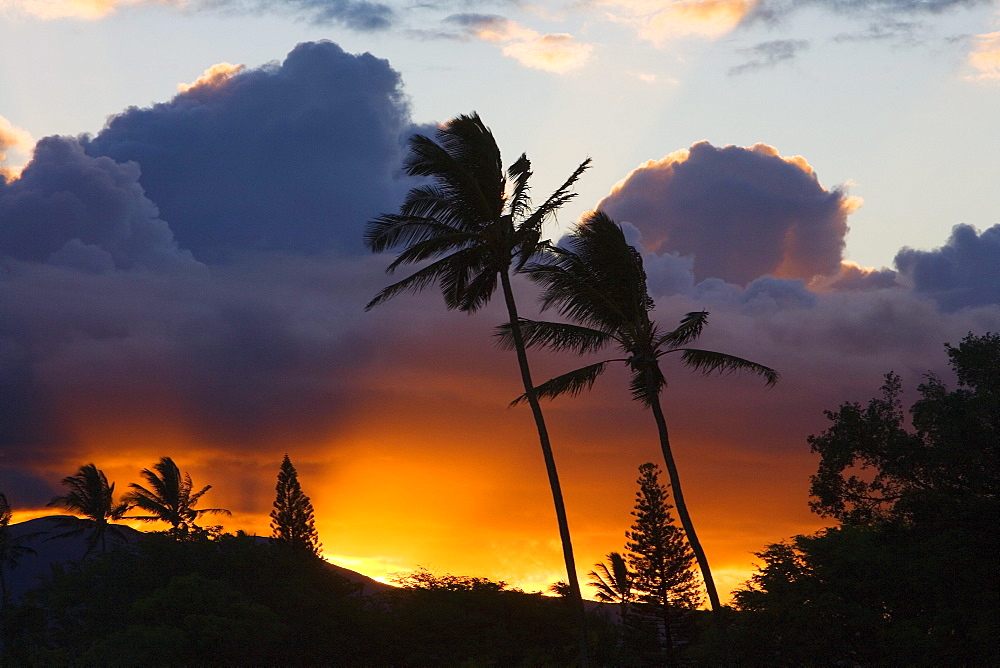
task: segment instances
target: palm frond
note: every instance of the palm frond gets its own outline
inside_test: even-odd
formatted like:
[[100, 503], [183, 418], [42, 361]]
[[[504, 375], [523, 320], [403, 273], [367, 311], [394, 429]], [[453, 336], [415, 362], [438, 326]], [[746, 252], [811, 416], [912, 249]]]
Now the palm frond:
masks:
[[507, 169], [508, 178], [514, 183], [509, 197], [508, 210], [513, 220], [520, 220], [530, 208], [529, 185], [529, 180], [532, 175], [530, 161], [524, 153]]
[[665, 334], [656, 341], [654, 347], [658, 349], [662, 346], [666, 346], [671, 349], [686, 345], [700, 336], [707, 323], [709, 312], [704, 310], [686, 313], [677, 328]]
[[[575, 396], [585, 390], [590, 389], [596, 380], [612, 360], [608, 360], [585, 366], [578, 369], [556, 377], [536, 386], [533, 390], [537, 398], [553, 398], [565, 394]], [[513, 406], [527, 401], [527, 394], [523, 394], [509, 404]]]
[[499, 279], [499, 274], [495, 267], [486, 266], [481, 270], [461, 288], [456, 288], [454, 292], [454, 302], [449, 301], [447, 284], [443, 283], [445, 290], [446, 304], [455, 303], [448, 308], [456, 308], [462, 312], [473, 313], [488, 304], [494, 293]]
[[[574, 324], [543, 321], [535, 321], [519, 317], [518, 322], [524, 344], [527, 348], [540, 347], [548, 347], [555, 351], [572, 351], [582, 355], [602, 349], [611, 339], [609, 334], [590, 328]], [[500, 348], [509, 350], [515, 347], [510, 323], [505, 323], [494, 329]]]
[[417, 292], [438, 280], [442, 281], [442, 288], [448, 308], [458, 308], [460, 297], [455, 298], [464, 290], [470, 270], [468, 266], [462, 266], [465, 260], [473, 261], [480, 253], [479, 249], [472, 248], [460, 251], [429, 264], [406, 278], [383, 289], [365, 306], [366, 312], [403, 292]]
[[706, 375], [717, 372], [722, 373], [745, 372], [762, 376], [765, 380], [767, 386], [772, 386], [779, 380], [780, 376], [774, 369], [733, 355], [697, 349], [683, 348], [663, 352], [680, 352], [682, 363], [689, 367]]
[[415, 243], [404, 249], [386, 268], [386, 274], [392, 274], [400, 266], [406, 264], [413, 264], [444, 255], [450, 252], [468, 247], [475, 240], [475, 236], [462, 232], [444, 234]]
[[367, 222], [363, 237], [366, 247], [373, 252], [381, 252], [400, 246], [406, 246], [445, 234], [455, 233], [461, 230], [454, 226], [445, 223], [435, 218], [420, 216], [396, 214], [382, 214]]
[[570, 191], [573, 185], [590, 166], [591, 159], [587, 158], [582, 162], [558, 189], [554, 192], [520, 224], [520, 228], [539, 228], [543, 222], [565, 204], [575, 198], [577, 193]]

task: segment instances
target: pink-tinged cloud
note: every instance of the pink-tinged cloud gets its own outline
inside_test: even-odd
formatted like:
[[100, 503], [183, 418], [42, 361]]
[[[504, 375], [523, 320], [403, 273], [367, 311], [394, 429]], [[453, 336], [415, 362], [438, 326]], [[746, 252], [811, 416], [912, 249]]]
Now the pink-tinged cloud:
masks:
[[5, 117], [0, 116], [0, 179], [12, 180], [20, 174], [22, 166], [18, 164], [11, 164], [11, 158], [15, 152], [23, 156], [28, 155], [34, 142], [28, 132], [15, 126]]
[[504, 55], [512, 57], [524, 66], [560, 74], [580, 69], [589, 59], [593, 49], [592, 45], [576, 42], [571, 35], [562, 33], [554, 34], [535, 35], [532, 39], [516, 41], [503, 47]]
[[1000, 31], [975, 36], [975, 48], [969, 55], [967, 60], [968, 64], [973, 71], [967, 78], [973, 80], [987, 82], [1000, 82]]
[[497, 15], [473, 14], [454, 14], [445, 21], [461, 29], [464, 35], [502, 46], [502, 54], [516, 60], [525, 67], [561, 74], [581, 69], [589, 60], [594, 47], [589, 44], [577, 42], [573, 36], [565, 33], [553, 33], [543, 34]]
[[373, 32], [389, 28], [395, 22], [395, 14], [391, 6], [370, 0], [4, 0], [0, 5], [13, 14], [45, 20], [64, 19], [97, 20], [113, 14], [120, 8], [138, 5], [167, 5], [189, 11], [208, 11], [258, 14], [264, 12], [283, 14], [294, 13], [317, 25], [337, 24], [360, 32]]
[[100, 19], [116, 11], [119, 7], [138, 4], [148, 0], [9, 0], [7, 4], [13, 12], [31, 16], [45, 20], [68, 18], [90, 20]]
[[646, 251], [690, 257], [695, 279], [716, 278], [743, 286], [764, 275], [806, 280], [839, 273], [848, 216], [861, 202], [838, 189], [824, 189], [810, 165], [800, 156], [784, 157], [774, 148], [760, 143], [748, 148], [734, 146], [716, 147], [704, 141], [689, 148], [641, 165], [615, 186], [597, 206], [617, 220], [634, 226], [641, 235], [641, 245]]
[[610, 19], [633, 27], [640, 38], [661, 46], [674, 39], [692, 36], [715, 39], [731, 32], [755, 8], [756, 0], [603, 0], [600, 4], [608, 9]]
[[220, 86], [227, 82], [231, 77], [244, 69], [244, 65], [240, 64], [236, 65], [226, 62], [220, 62], [205, 70], [203, 74], [191, 84], [184, 83], [178, 84], [178, 90], [182, 93], [187, 92], [193, 88], [200, 86], [215, 87]]

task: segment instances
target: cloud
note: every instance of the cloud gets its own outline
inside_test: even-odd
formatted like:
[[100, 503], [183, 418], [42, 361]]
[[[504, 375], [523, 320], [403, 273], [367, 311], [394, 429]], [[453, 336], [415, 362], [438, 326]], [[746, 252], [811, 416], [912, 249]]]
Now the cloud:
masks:
[[4, 180], [12, 180], [20, 174], [21, 169], [20, 165], [10, 165], [10, 155], [16, 153], [27, 156], [34, 142], [28, 132], [13, 125], [6, 117], [0, 116], [0, 183]]
[[729, 75], [741, 74], [746, 72], [773, 67], [782, 62], [795, 58], [798, 53], [809, 48], [809, 42], [804, 40], [775, 40], [761, 43], [749, 48], [738, 50], [741, 54], [746, 55], [749, 59], [746, 63], [730, 68]]
[[350, 55], [331, 42], [298, 44], [282, 63], [241, 70], [223, 67], [170, 100], [147, 108], [131, 108], [111, 118], [103, 131], [83, 142], [88, 154], [141, 165], [140, 183], [172, 229], [180, 246], [189, 250], [201, 261], [216, 261], [227, 253], [255, 250], [362, 253], [361, 231], [365, 221], [402, 197], [409, 183], [398, 178], [407, 136], [412, 130], [399, 76], [388, 63], [369, 54]]
[[875, 17], [908, 16], [935, 15], [955, 9], [991, 4], [992, 0], [761, 0], [745, 19], [747, 24], [760, 21], [770, 23], [779, 23], [792, 13], [805, 8], [815, 7], [843, 15], [865, 17]]
[[827, 190], [819, 182], [810, 165], [802, 157], [782, 157], [775, 148], [762, 144], [747, 148], [732, 146], [718, 148], [702, 141], [687, 149], [641, 165], [613, 188], [597, 207], [621, 222], [629, 222], [640, 232], [643, 249], [657, 254], [674, 253], [691, 257], [695, 279], [716, 278], [742, 286], [764, 275], [807, 280], [838, 273], [847, 229], [847, 217], [861, 202], [839, 189]]
[[1000, 81], [1000, 31], [975, 36], [975, 47], [968, 57], [968, 64], [974, 73], [967, 76], [969, 80], [988, 82]]
[[602, 0], [599, 5], [609, 8], [609, 20], [633, 26], [640, 38], [661, 46], [669, 40], [691, 36], [713, 39], [723, 36], [736, 28], [756, 4], [756, 0], [669, 0], [662, 2], [655, 0]]
[[954, 226], [946, 245], [928, 252], [904, 247], [896, 254], [894, 262], [901, 275], [911, 283], [915, 293], [933, 298], [945, 311], [954, 311], [961, 308], [994, 304], [1000, 304], [1000, 223], [980, 233], [973, 226], [963, 224]]
[[834, 42], [857, 42], [892, 41], [907, 44], [915, 44], [919, 42], [915, 34], [924, 27], [924, 23], [911, 21], [897, 21], [886, 20], [870, 23], [865, 31], [850, 33], [841, 33], [833, 37]]
[[240, 12], [259, 12], [263, 10], [288, 13], [292, 12], [301, 14], [314, 25], [325, 25], [336, 24], [361, 32], [374, 32], [388, 29], [395, 23], [396, 17], [395, 11], [387, 4], [365, 0], [203, 0], [202, 4], [214, 9], [219, 8]]
[[394, 23], [395, 13], [389, 5], [365, 0], [26, 0], [8, 0], [9, 9], [15, 13], [46, 20], [67, 18], [89, 20], [101, 19], [124, 7], [139, 5], [171, 5], [187, 10], [258, 14], [264, 11], [280, 13], [298, 13], [315, 25], [337, 24], [357, 31], [368, 32], [386, 29]]
[[194, 263], [190, 253], [179, 249], [167, 224], [159, 218], [156, 206], [146, 196], [138, 182], [140, 168], [134, 163], [119, 164], [109, 158], [87, 156], [78, 142], [73, 138], [49, 137], [37, 142], [33, 157], [18, 179], [0, 186], [0, 247], [5, 255], [18, 259], [66, 265], [97, 272], [137, 268], [157, 268]]
[[593, 50], [593, 45], [576, 42], [572, 35], [561, 33], [542, 34], [498, 15], [466, 13], [451, 15], [445, 19], [445, 23], [459, 27], [461, 35], [501, 45], [503, 54], [530, 68], [561, 74], [580, 69], [588, 62]]
[[235, 65], [227, 62], [223, 62], [212, 66], [204, 71], [204, 73], [194, 82], [190, 84], [180, 83], [178, 87], [179, 92], [184, 93], [198, 86], [215, 87], [222, 86], [234, 75], [244, 69], [243, 64]]
[[17, 14], [26, 15], [45, 20], [68, 18], [91, 20], [99, 19], [114, 12], [118, 7], [139, 4], [144, 0], [9, 0], [7, 4], [7, 10]]

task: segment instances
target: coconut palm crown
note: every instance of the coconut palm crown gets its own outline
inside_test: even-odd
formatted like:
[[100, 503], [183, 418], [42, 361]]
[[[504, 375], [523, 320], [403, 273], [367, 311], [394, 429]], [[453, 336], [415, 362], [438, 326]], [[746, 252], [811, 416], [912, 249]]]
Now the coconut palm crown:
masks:
[[575, 197], [572, 186], [589, 165], [589, 159], [580, 164], [563, 185], [536, 208], [531, 207], [529, 180], [532, 175], [530, 161], [524, 153], [504, 173], [500, 153], [492, 133], [476, 113], [453, 118], [437, 131], [437, 142], [421, 134], [410, 137], [410, 152], [403, 166], [409, 176], [430, 177], [432, 182], [411, 189], [397, 214], [381, 214], [368, 223], [363, 240], [373, 253], [399, 247], [403, 249], [385, 271], [390, 274], [403, 265], [430, 262], [406, 278], [383, 289], [366, 307], [366, 311], [405, 291], [419, 291], [437, 281], [448, 308], [474, 312], [488, 303], [503, 276], [507, 276], [513, 263], [520, 270], [540, 248], [541, 225], [563, 205]]
[[623, 620], [627, 615], [629, 606], [635, 599], [633, 588], [633, 574], [629, 569], [625, 559], [621, 553], [613, 551], [607, 555], [609, 563], [598, 563], [588, 576], [592, 580], [588, 584], [596, 589], [595, 596], [599, 601], [609, 603], [616, 603], [620, 604]]
[[142, 521], [161, 521], [169, 523], [173, 534], [184, 535], [191, 529], [196, 528], [195, 520], [205, 514], [218, 514], [231, 515], [229, 510], [218, 508], [196, 509], [197, 501], [212, 487], [208, 484], [195, 493], [191, 476], [186, 473], [182, 475], [178, 467], [170, 457], [163, 457], [153, 466], [153, 470], [144, 469], [139, 473], [146, 481], [148, 488], [135, 483], [130, 483], [131, 491], [126, 494], [124, 499], [138, 509], [146, 511], [148, 515], [130, 517]]
[[[719, 610], [721, 605], [708, 564], [685, 503], [660, 402], [660, 392], [668, 385], [659, 363], [664, 356], [676, 354], [683, 365], [704, 373], [748, 372], [762, 376], [770, 387], [780, 377], [773, 369], [736, 356], [688, 347], [702, 332], [708, 317], [708, 311], [689, 312], [674, 330], [664, 331], [650, 316], [655, 304], [647, 292], [646, 277], [640, 253], [628, 244], [621, 227], [606, 214], [600, 211], [590, 213], [560, 246], [550, 249], [545, 259], [527, 265], [523, 270], [543, 288], [540, 297], [542, 309], [554, 309], [573, 323], [519, 320], [526, 346], [541, 346], [583, 354], [594, 353], [613, 343], [626, 356], [593, 363], [551, 379], [533, 388], [536, 396], [551, 398], [564, 394], [574, 396], [589, 388], [611, 363], [623, 363], [630, 371], [630, 388], [633, 398], [650, 408], [656, 420], [662, 450], [678, 514], [701, 571], [713, 610]], [[513, 346], [513, 328], [510, 323], [497, 329], [501, 345]], [[527, 393], [513, 402], [518, 403], [527, 399]]]
[[106, 538], [109, 533], [118, 540], [124, 540], [125, 535], [122, 529], [110, 523], [124, 518], [130, 507], [128, 501], [115, 502], [114, 497], [114, 483], [109, 483], [105, 474], [92, 463], [80, 467], [76, 474], [63, 478], [62, 484], [70, 490], [65, 494], [54, 498], [46, 505], [56, 507], [84, 517], [87, 524], [81, 526], [77, 524], [78, 520], [68, 517], [63, 519], [63, 524], [70, 528], [66, 531], [52, 537], [55, 538], [72, 535], [86, 531], [88, 535], [85, 557], [99, 545], [102, 552], [106, 550], [107, 544]]

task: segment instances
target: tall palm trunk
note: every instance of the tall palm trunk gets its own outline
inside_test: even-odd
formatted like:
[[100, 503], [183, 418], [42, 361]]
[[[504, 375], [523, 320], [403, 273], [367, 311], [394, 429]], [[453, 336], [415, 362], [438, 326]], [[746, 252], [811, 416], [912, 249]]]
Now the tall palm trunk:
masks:
[[679, 476], [670, 446], [667, 424], [657, 395], [655, 401], [649, 402], [657, 425], [662, 452], [670, 481], [672, 493], [679, 518], [700, 569], [712, 609], [714, 622], [721, 634], [723, 627], [721, 617], [721, 604], [705, 553], [697, 536], [686, 505], [680, 483]]
[[588, 666], [585, 630], [585, 613], [581, 591], [576, 570], [567, 517], [555, 461], [543, 415], [534, 391], [523, 338], [519, 324], [518, 315], [508, 272], [500, 272], [501, 283], [511, 327], [511, 335], [527, 400], [530, 406], [537, 430], [553, 498], [562, 546], [568, 581], [579, 628], [580, 638], [581, 666]]

